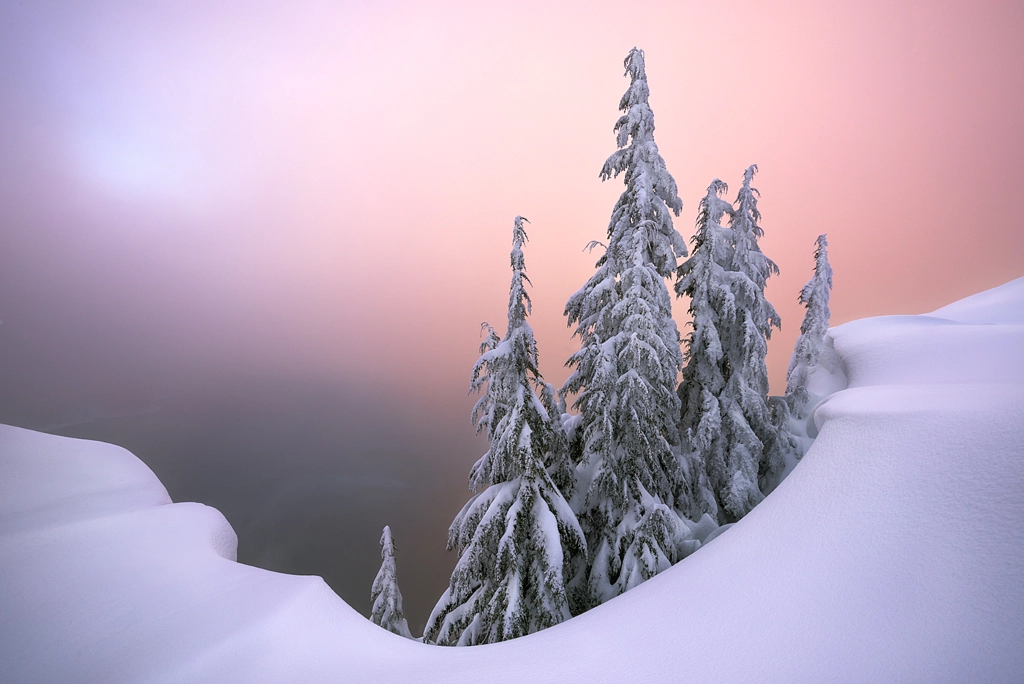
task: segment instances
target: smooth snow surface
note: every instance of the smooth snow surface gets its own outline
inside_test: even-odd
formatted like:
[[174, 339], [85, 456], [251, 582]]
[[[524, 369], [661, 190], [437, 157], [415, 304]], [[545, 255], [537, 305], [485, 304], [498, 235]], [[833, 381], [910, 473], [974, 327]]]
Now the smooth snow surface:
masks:
[[1015, 324], [1024, 324], [1024, 308], [1021, 304], [1024, 299], [1024, 278], [1019, 278], [1003, 285], [971, 296], [934, 311], [929, 315], [965, 323], [990, 324], [1006, 323]]
[[811, 415], [819, 435], [799, 465], [767, 499], [713, 543], [629, 593], [564, 624], [512, 642], [469, 648], [430, 647], [383, 631], [348, 607], [318, 578], [281, 575], [234, 563], [235, 536], [219, 512], [197, 504], [170, 504], [165, 490], [143, 464], [120, 448], [0, 427], [0, 683], [317, 682], [780, 682], [1021, 682], [1024, 671], [1024, 360], [1024, 278], [923, 316], [885, 317], [840, 325], [829, 334], [843, 375], [850, 385], [823, 399]]

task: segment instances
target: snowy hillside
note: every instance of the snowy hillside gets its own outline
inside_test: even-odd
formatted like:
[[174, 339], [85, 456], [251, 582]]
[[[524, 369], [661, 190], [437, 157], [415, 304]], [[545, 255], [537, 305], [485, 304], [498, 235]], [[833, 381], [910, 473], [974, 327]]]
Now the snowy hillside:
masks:
[[1024, 278], [921, 316], [894, 316], [855, 321], [830, 331], [831, 349], [813, 391], [828, 395], [811, 415], [817, 439], [801, 463], [763, 503], [711, 544], [639, 588], [564, 624], [512, 642], [469, 648], [430, 647], [387, 633], [353, 611], [318, 578], [282, 575], [234, 563], [235, 533], [216, 510], [194, 503], [171, 504], [164, 487], [138, 459], [117, 447], [0, 426], [0, 682], [132, 682], [665, 682], [1020, 682], [1024, 671], [1024, 357]]

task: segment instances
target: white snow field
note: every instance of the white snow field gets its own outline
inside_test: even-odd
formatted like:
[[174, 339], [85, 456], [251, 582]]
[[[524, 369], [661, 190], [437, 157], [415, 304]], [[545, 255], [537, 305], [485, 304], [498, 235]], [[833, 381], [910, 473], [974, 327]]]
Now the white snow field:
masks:
[[6, 684], [208, 682], [653, 682], [738, 683], [867, 682], [1024, 682], [1024, 277], [924, 316], [894, 316], [855, 321], [830, 331], [835, 353], [821, 368], [816, 387], [836, 390], [811, 413], [818, 439], [789, 477], [759, 506], [715, 541], [648, 583], [580, 617], [532, 636], [491, 646], [450, 648], [422, 645], [377, 628], [338, 598], [320, 578], [282, 575], [234, 563], [235, 534], [219, 512], [196, 503], [171, 503], [161, 483], [139, 460], [119, 447], [0, 427], [0, 682]]

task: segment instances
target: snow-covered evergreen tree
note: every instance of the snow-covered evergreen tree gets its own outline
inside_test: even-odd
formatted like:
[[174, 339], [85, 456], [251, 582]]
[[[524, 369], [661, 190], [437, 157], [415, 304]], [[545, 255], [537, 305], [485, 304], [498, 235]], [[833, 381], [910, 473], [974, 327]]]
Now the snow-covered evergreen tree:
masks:
[[573, 424], [581, 487], [574, 503], [590, 549], [590, 565], [574, 581], [574, 611], [583, 610], [623, 592], [664, 569], [676, 560], [675, 540], [680, 522], [671, 509], [679, 468], [677, 456], [679, 402], [674, 390], [681, 362], [678, 331], [671, 315], [671, 300], [664, 279], [674, 275], [677, 257], [686, 255], [685, 244], [673, 226], [672, 213], [678, 215], [683, 205], [655, 142], [643, 51], [633, 48], [623, 62], [631, 84], [618, 105], [623, 114], [615, 125], [618, 150], [607, 159], [599, 175], [604, 180], [623, 174], [626, 187], [614, 207], [608, 229], [608, 243], [591, 279], [568, 300], [565, 313], [582, 346], [566, 363], [575, 370], [562, 388], [562, 395], [576, 393], [575, 407], [580, 414]]
[[521, 217], [515, 217], [511, 258], [513, 273], [509, 305], [507, 334], [500, 340], [491, 328], [473, 372], [471, 391], [483, 391], [473, 411], [473, 421], [489, 438], [490, 448], [470, 471], [470, 486], [477, 492], [457, 515], [449, 531], [449, 548], [461, 553], [447, 589], [430, 614], [423, 640], [443, 645], [470, 645], [501, 641], [537, 631], [571, 617], [563, 574], [571, 557], [585, 554], [585, 541], [577, 520], [552, 476], [568, 478], [564, 439], [560, 435], [560, 416], [551, 413], [560, 409], [551, 386], [544, 382], [537, 368], [537, 346], [526, 318], [530, 310], [522, 247], [527, 238]]
[[829, 303], [833, 272], [828, 260], [826, 234], [821, 234], [816, 241], [814, 275], [801, 291], [798, 299], [807, 309], [789, 366], [787, 373], [787, 383], [786, 398], [792, 412], [798, 417], [803, 417], [808, 401], [807, 381], [809, 373], [818, 363], [825, 336], [828, 331], [830, 319]]
[[[734, 207], [720, 197], [728, 187], [716, 178], [701, 203], [692, 257], [680, 267], [676, 291], [691, 298], [692, 330], [679, 394], [682, 402], [681, 423], [691, 476], [685, 482], [707, 513], [717, 508], [721, 522], [738, 520], [763, 499], [760, 481], [783, 467], [785, 450], [794, 444], [776, 407], [769, 405], [765, 357], [772, 328], [780, 326], [780, 318], [763, 294], [768, 277], [779, 270], [761, 251], [757, 243], [762, 234], [756, 189], [750, 187], [756, 165], [747, 169]], [[717, 504], [708, 503], [705, 485], [709, 484]], [[720, 225], [725, 214], [730, 216], [729, 230]]]
[[[754, 483], [755, 488], [763, 478], [771, 478], [783, 468], [784, 453], [795, 445], [786, 421], [776, 414], [775, 418], [783, 421], [777, 425], [773, 420], [773, 411], [768, 402], [769, 383], [766, 363], [767, 347], [773, 328], [781, 328], [781, 320], [774, 308], [766, 299], [764, 292], [769, 276], [780, 273], [777, 265], [760, 251], [758, 241], [763, 235], [757, 203], [759, 192], [750, 185], [758, 166], [752, 165], [746, 169], [730, 220], [734, 247], [732, 269], [736, 275], [731, 278], [736, 308], [738, 334], [727, 341], [729, 370], [728, 392], [735, 397], [747, 424], [762, 445], [760, 449], [737, 460], [737, 464], [745, 473], [756, 470], [759, 474]], [[755, 503], [760, 497], [752, 492], [745, 498]]]
[[722, 196], [728, 189], [727, 184], [715, 178], [699, 206], [695, 235], [692, 239], [693, 253], [679, 268], [675, 291], [690, 298], [691, 330], [687, 340], [682, 380], [678, 392], [681, 402], [681, 430], [687, 476], [680, 483], [690, 507], [682, 512], [694, 521], [706, 512], [716, 518], [720, 512], [715, 494], [719, 484], [727, 479], [725, 443], [722, 438], [722, 409], [719, 398], [726, 385], [726, 357], [722, 339], [733, 334], [736, 319], [735, 302], [725, 265], [731, 261], [731, 237], [721, 223], [723, 216], [732, 213], [732, 207]]
[[372, 604], [371, 621], [387, 630], [404, 637], [412, 638], [402, 607], [402, 596], [398, 586], [397, 579], [394, 546], [390, 528], [385, 526], [380, 540], [382, 564], [373, 582], [371, 590], [371, 600]]

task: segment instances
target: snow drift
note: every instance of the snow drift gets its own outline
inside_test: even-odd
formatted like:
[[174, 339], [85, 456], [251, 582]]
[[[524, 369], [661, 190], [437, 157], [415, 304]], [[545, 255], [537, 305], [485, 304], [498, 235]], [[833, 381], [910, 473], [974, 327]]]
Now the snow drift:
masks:
[[1024, 349], [1024, 278], [921, 316], [894, 316], [855, 321], [831, 330], [815, 387], [831, 389], [810, 415], [818, 438], [797, 468], [765, 501], [711, 544], [647, 583], [571, 621], [519, 640], [471, 648], [428, 647], [382, 630], [348, 607], [319, 578], [282, 575], [234, 563], [235, 535], [219, 512], [198, 504], [172, 503], [156, 477], [130, 453], [113, 446], [0, 427], [0, 681], [7, 682], [458, 682], [552, 681], [565, 682], [1019, 682], [1024, 671]]

